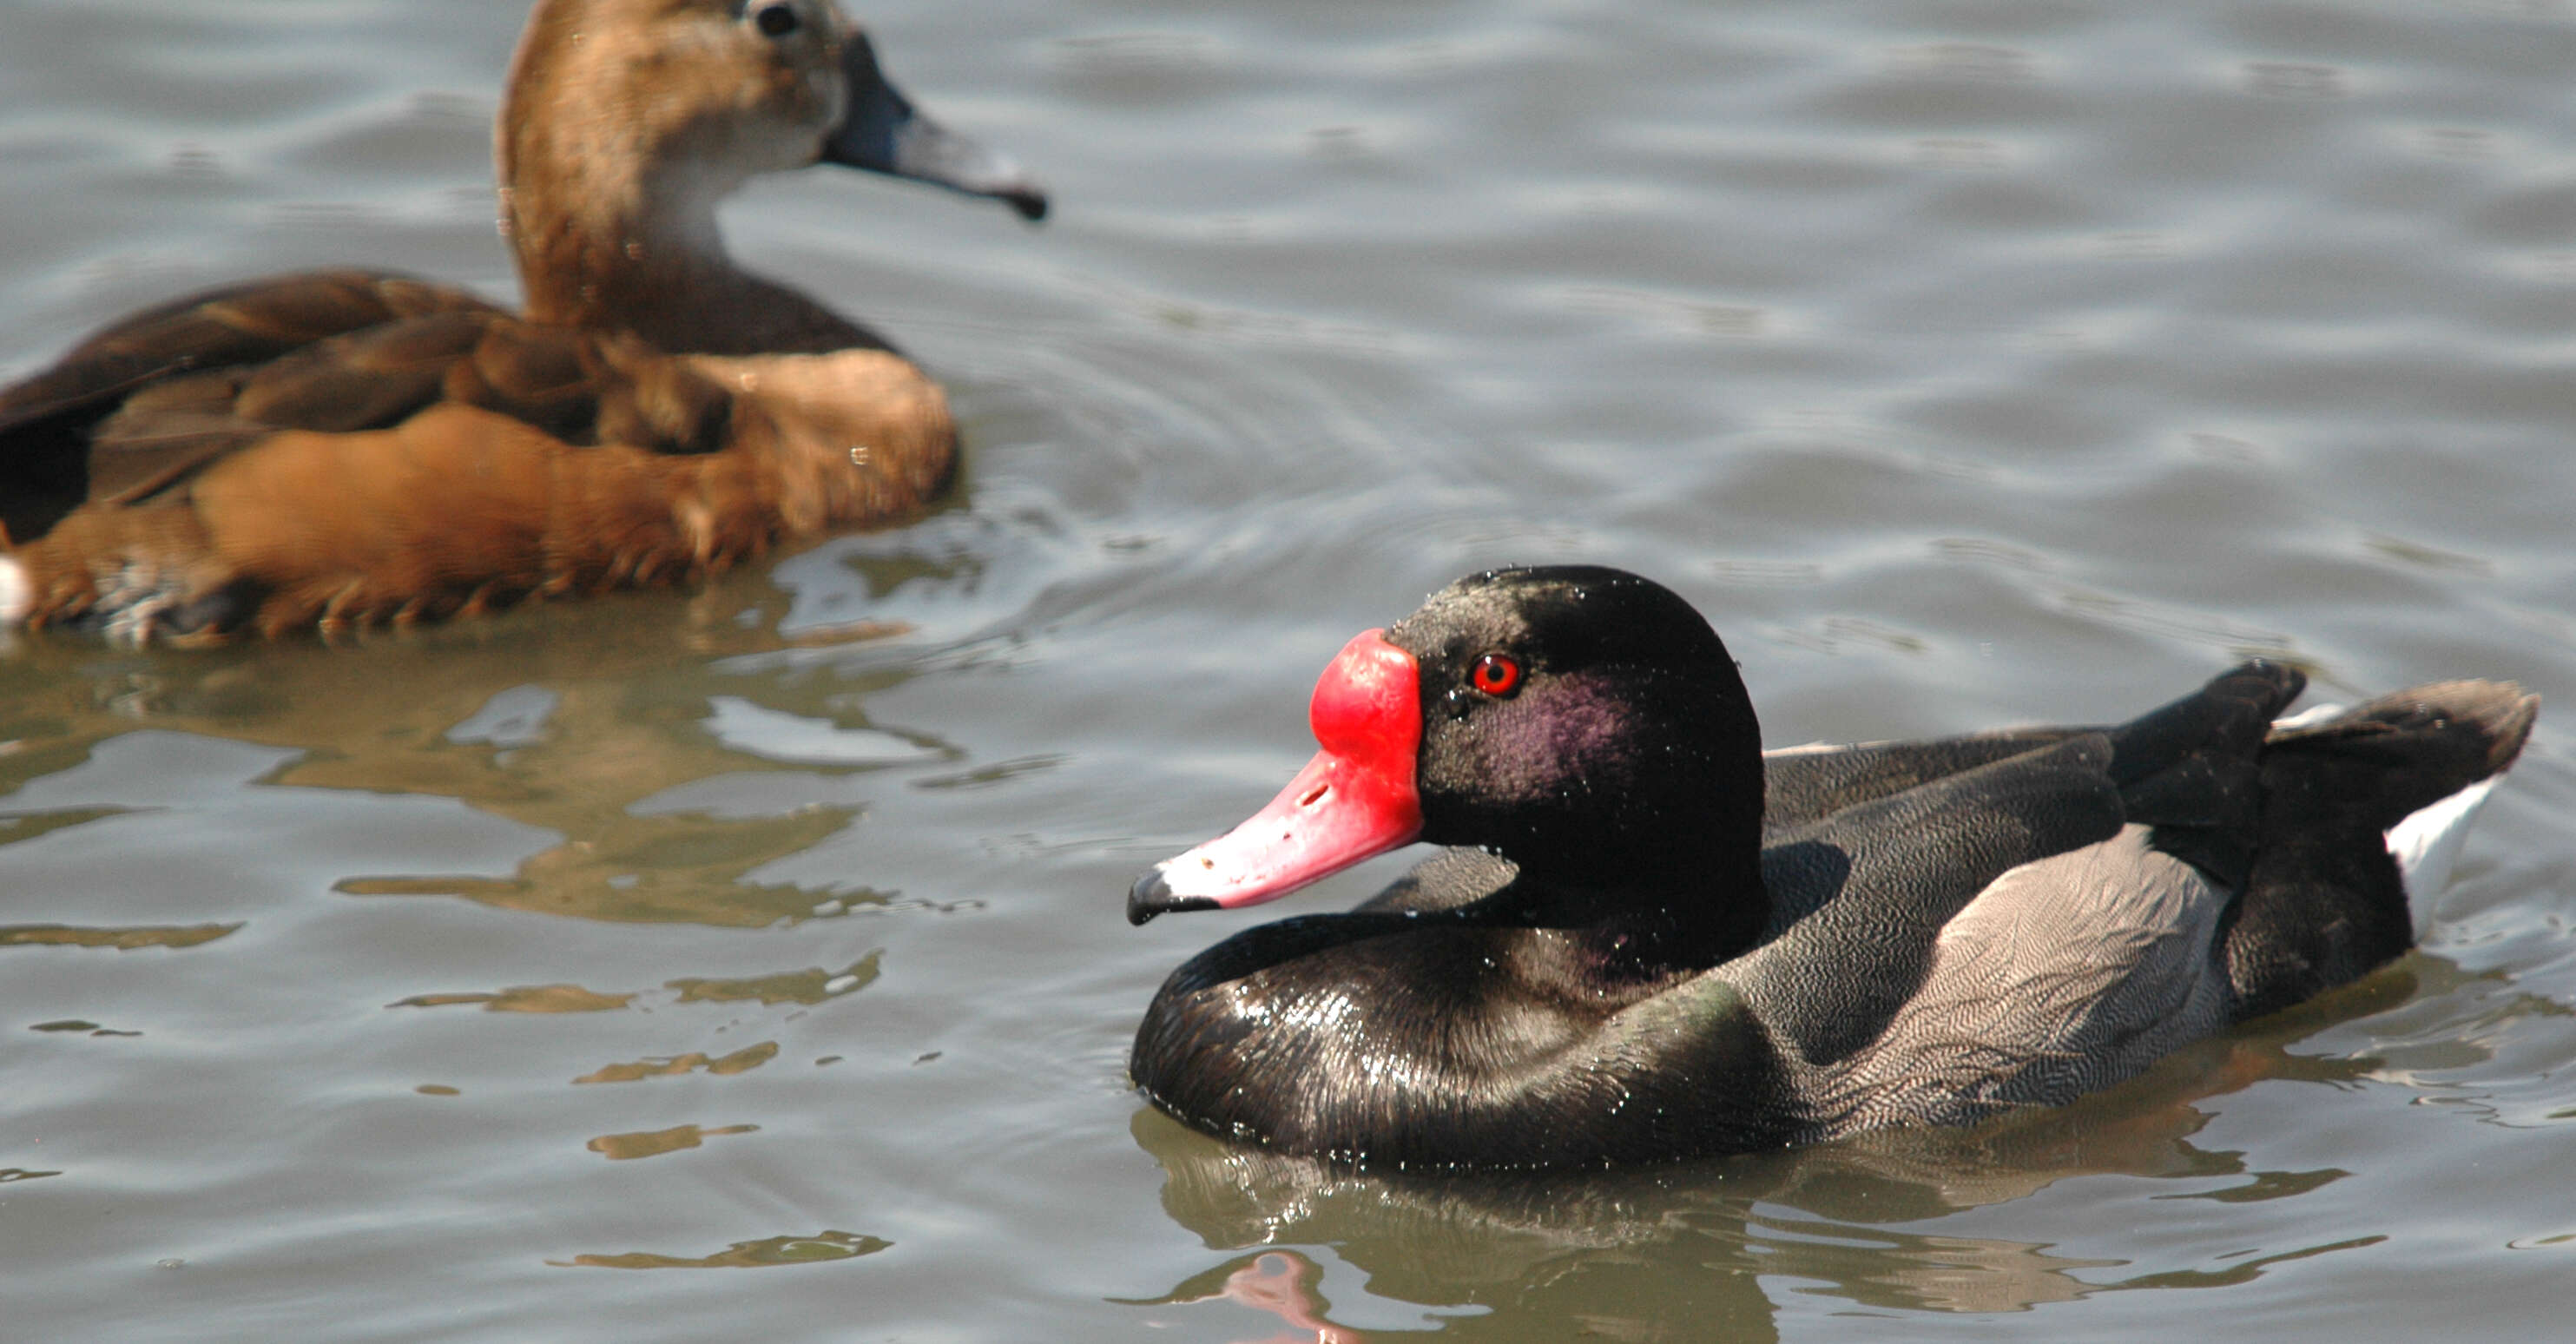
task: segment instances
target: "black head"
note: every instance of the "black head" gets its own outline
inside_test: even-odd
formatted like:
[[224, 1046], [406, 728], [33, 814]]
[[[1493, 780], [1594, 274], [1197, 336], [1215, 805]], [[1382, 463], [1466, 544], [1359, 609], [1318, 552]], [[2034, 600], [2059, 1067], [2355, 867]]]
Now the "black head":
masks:
[[1737, 856], [1750, 865], [1758, 851], [1763, 794], [1759, 725], [1734, 660], [1703, 617], [1672, 591], [1634, 574], [1603, 567], [1569, 566], [1491, 570], [1453, 583], [1388, 631], [1387, 640], [1418, 661], [1423, 724], [1417, 771], [1423, 840], [1487, 847], [1512, 858], [1530, 875], [1584, 886], [1624, 884], [1666, 875], [1708, 879], [1712, 853]]
[[1309, 710], [1321, 751], [1269, 805], [1230, 832], [1158, 865], [1131, 889], [1128, 916], [1139, 923], [1170, 910], [1243, 906], [1273, 899], [1366, 858], [1417, 840], [1494, 850], [1517, 864], [1515, 919], [1566, 926], [1637, 914], [1704, 941], [1748, 938], [1768, 914], [1758, 869], [1764, 783], [1757, 722], [1731, 657], [1709, 625], [1681, 598], [1647, 579], [1602, 567], [1491, 570], [1451, 584], [1390, 630], [1356, 636], [1320, 679]]

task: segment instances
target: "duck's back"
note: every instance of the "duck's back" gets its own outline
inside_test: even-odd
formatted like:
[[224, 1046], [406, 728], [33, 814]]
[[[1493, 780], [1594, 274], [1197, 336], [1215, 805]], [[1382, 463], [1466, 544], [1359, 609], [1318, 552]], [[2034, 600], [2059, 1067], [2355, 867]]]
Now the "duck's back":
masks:
[[205, 379], [200, 388], [339, 336], [416, 318], [501, 313], [501, 309], [460, 288], [390, 274], [340, 270], [282, 276], [224, 287], [155, 306], [96, 331], [42, 372], [0, 390], [0, 511], [11, 538], [22, 542], [41, 536], [65, 513], [92, 499], [121, 500], [136, 497], [176, 474], [172, 467], [207, 454], [174, 414], [156, 423], [139, 415], [122, 435], [99, 439], [99, 428], [132, 400], [184, 378]]
[[334, 270], [272, 278], [169, 303], [100, 331], [47, 370], [0, 393], [0, 491], [11, 550], [0, 619], [94, 624], [129, 640], [444, 616], [538, 593], [589, 590], [708, 572], [784, 538], [913, 512], [947, 480], [955, 438], [944, 397], [915, 367], [882, 349], [745, 357], [664, 353], [629, 335], [528, 322], [459, 289], [397, 275]]
[[[1786, 927], [1776, 939], [1711, 973], [1737, 984], [1780, 1043], [1806, 1138], [1905, 1124], [1970, 1122], [2018, 1105], [2059, 1103], [2134, 1075], [2176, 1047], [2348, 981], [2411, 945], [2410, 887], [2424, 891], [2416, 863], [2454, 847], [2489, 779], [2519, 752], [2537, 704], [2511, 685], [2462, 681], [2401, 692], [2311, 726], [2271, 728], [2269, 717], [2299, 689], [2296, 674], [2248, 679], [2243, 668], [2194, 697], [2115, 730], [2037, 729], [1942, 742], [1777, 755], [1770, 762], [1787, 821], [1821, 809], [1805, 830], [1776, 831], [1766, 865]], [[2034, 822], [2082, 828], [2079, 779], [2091, 767], [2111, 803], [2109, 831], [2054, 847]], [[2017, 834], [2050, 851], [1997, 872], [1972, 837]], [[2031, 766], [2060, 762], [2053, 792]], [[2391, 833], [2411, 827], [2441, 832], [2392, 844]], [[2261, 734], [2247, 742], [2243, 715], [2262, 714]], [[1938, 931], [1908, 943], [1929, 912]]]

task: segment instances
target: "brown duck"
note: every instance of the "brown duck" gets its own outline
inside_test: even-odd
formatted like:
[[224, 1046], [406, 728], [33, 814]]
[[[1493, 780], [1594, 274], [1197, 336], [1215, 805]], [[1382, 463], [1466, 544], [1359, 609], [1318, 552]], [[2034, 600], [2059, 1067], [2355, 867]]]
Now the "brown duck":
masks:
[[1043, 218], [1046, 196], [1017, 166], [930, 122], [883, 78], [866, 35], [827, 0], [539, 0], [513, 60], [495, 142], [502, 216], [528, 305], [518, 316], [458, 287], [354, 269], [283, 275], [185, 299], [118, 321], [0, 399], [0, 625], [91, 626], [120, 641], [190, 641], [445, 618], [526, 598], [690, 579], [789, 539], [911, 515], [950, 478], [956, 435], [942, 390], [877, 336], [793, 290], [739, 270], [725, 253], [715, 214], [719, 201], [754, 174], [827, 162], [940, 184]]

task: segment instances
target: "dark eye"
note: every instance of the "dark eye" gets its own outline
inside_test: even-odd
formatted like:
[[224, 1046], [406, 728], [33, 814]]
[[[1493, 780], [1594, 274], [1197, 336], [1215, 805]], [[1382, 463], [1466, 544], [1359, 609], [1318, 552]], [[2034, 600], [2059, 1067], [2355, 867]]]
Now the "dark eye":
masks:
[[772, 38], [784, 37], [797, 31], [801, 25], [801, 19], [789, 3], [772, 3], [759, 8], [754, 15], [754, 22], [761, 33]]
[[1519, 661], [1505, 654], [1487, 653], [1478, 660], [1471, 673], [1471, 682], [1476, 690], [1497, 698], [1508, 697], [1520, 689], [1525, 672]]

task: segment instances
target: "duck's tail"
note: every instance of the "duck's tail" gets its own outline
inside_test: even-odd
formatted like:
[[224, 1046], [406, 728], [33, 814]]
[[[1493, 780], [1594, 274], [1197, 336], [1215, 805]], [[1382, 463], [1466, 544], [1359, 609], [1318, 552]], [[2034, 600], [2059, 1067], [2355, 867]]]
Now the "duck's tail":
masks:
[[2261, 749], [2262, 821], [2254, 862], [2227, 937], [2230, 972], [2246, 1017], [2266, 1012], [2346, 982], [2411, 946], [2447, 878], [2474, 815], [2521, 750], [2536, 718], [2539, 698], [2508, 682], [2455, 681], [2410, 688], [2342, 712], [2305, 714], [2275, 726]]

